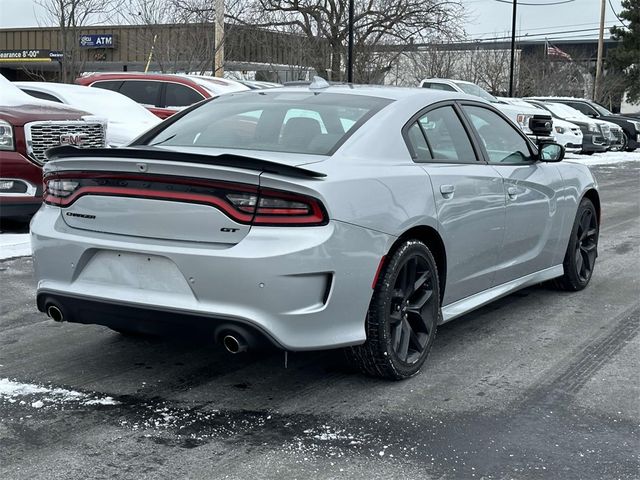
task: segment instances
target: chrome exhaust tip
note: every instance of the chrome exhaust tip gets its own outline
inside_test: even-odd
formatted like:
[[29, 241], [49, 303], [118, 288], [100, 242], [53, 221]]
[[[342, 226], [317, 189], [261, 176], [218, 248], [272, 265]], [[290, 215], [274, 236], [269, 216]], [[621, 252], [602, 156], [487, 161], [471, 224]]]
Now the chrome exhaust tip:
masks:
[[46, 311], [48, 316], [52, 319], [57, 322], [63, 322], [64, 320], [64, 316], [62, 312], [57, 306], [53, 305], [49, 305]]
[[229, 353], [234, 354], [241, 353], [247, 351], [248, 346], [245, 340], [241, 337], [237, 337], [230, 334], [223, 337], [223, 344], [225, 348]]

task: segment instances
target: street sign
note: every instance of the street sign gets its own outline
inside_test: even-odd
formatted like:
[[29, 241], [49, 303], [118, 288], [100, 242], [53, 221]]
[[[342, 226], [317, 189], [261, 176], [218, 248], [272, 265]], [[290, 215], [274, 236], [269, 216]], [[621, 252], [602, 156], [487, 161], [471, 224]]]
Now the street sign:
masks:
[[61, 61], [63, 58], [63, 53], [58, 51], [53, 51], [46, 49], [32, 49], [30, 50], [24, 49], [22, 50], [0, 50], [0, 62], [8, 63], [13, 62], [49, 62], [54, 60]]
[[80, 35], [79, 39], [79, 43], [80, 47], [87, 48], [115, 48], [115, 36], [112, 34], [87, 34], [85, 35]]

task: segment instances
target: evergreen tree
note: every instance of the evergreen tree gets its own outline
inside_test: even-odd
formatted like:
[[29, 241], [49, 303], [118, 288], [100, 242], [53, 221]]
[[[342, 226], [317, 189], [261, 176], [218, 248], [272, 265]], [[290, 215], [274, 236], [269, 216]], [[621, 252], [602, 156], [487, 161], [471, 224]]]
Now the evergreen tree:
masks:
[[626, 24], [626, 27], [618, 26], [611, 27], [612, 38], [619, 41], [617, 48], [611, 51], [609, 55], [609, 63], [612, 68], [623, 73], [627, 89], [629, 101], [633, 103], [640, 103], [640, 0], [623, 0], [621, 2], [623, 9], [618, 17], [622, 23]]

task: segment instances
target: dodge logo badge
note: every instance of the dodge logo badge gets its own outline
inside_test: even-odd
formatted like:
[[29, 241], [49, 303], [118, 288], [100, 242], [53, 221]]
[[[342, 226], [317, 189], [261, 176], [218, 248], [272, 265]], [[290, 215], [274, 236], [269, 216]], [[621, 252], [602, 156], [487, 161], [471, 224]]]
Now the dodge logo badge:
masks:
[[69, 145], [80, 146], [84, 143], [88, 136], [81, 134], [64, 134], [59, 136], [59, 140], [61, 145]]

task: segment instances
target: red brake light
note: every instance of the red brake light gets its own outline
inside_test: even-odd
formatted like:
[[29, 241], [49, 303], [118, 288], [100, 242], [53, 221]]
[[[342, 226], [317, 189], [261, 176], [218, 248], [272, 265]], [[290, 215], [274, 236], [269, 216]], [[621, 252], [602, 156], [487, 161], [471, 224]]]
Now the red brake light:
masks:
[[204, 204], [217, 208], [239, 223], [269, 226], [288, 225], [313, 226], [326, 224], [328, 220], [325, 210], [320, 201], [312, 197], [300, 194], [270, 189], [263, 189], [253, 185], [179, 177], [173, 177], [158, 175], [110, 173], [64, 172], [66, 173], [48, 175], [44, 180], [44, 203], [67, 208], [83, 195], [93, 195], [150, 198], [162, 200]]

